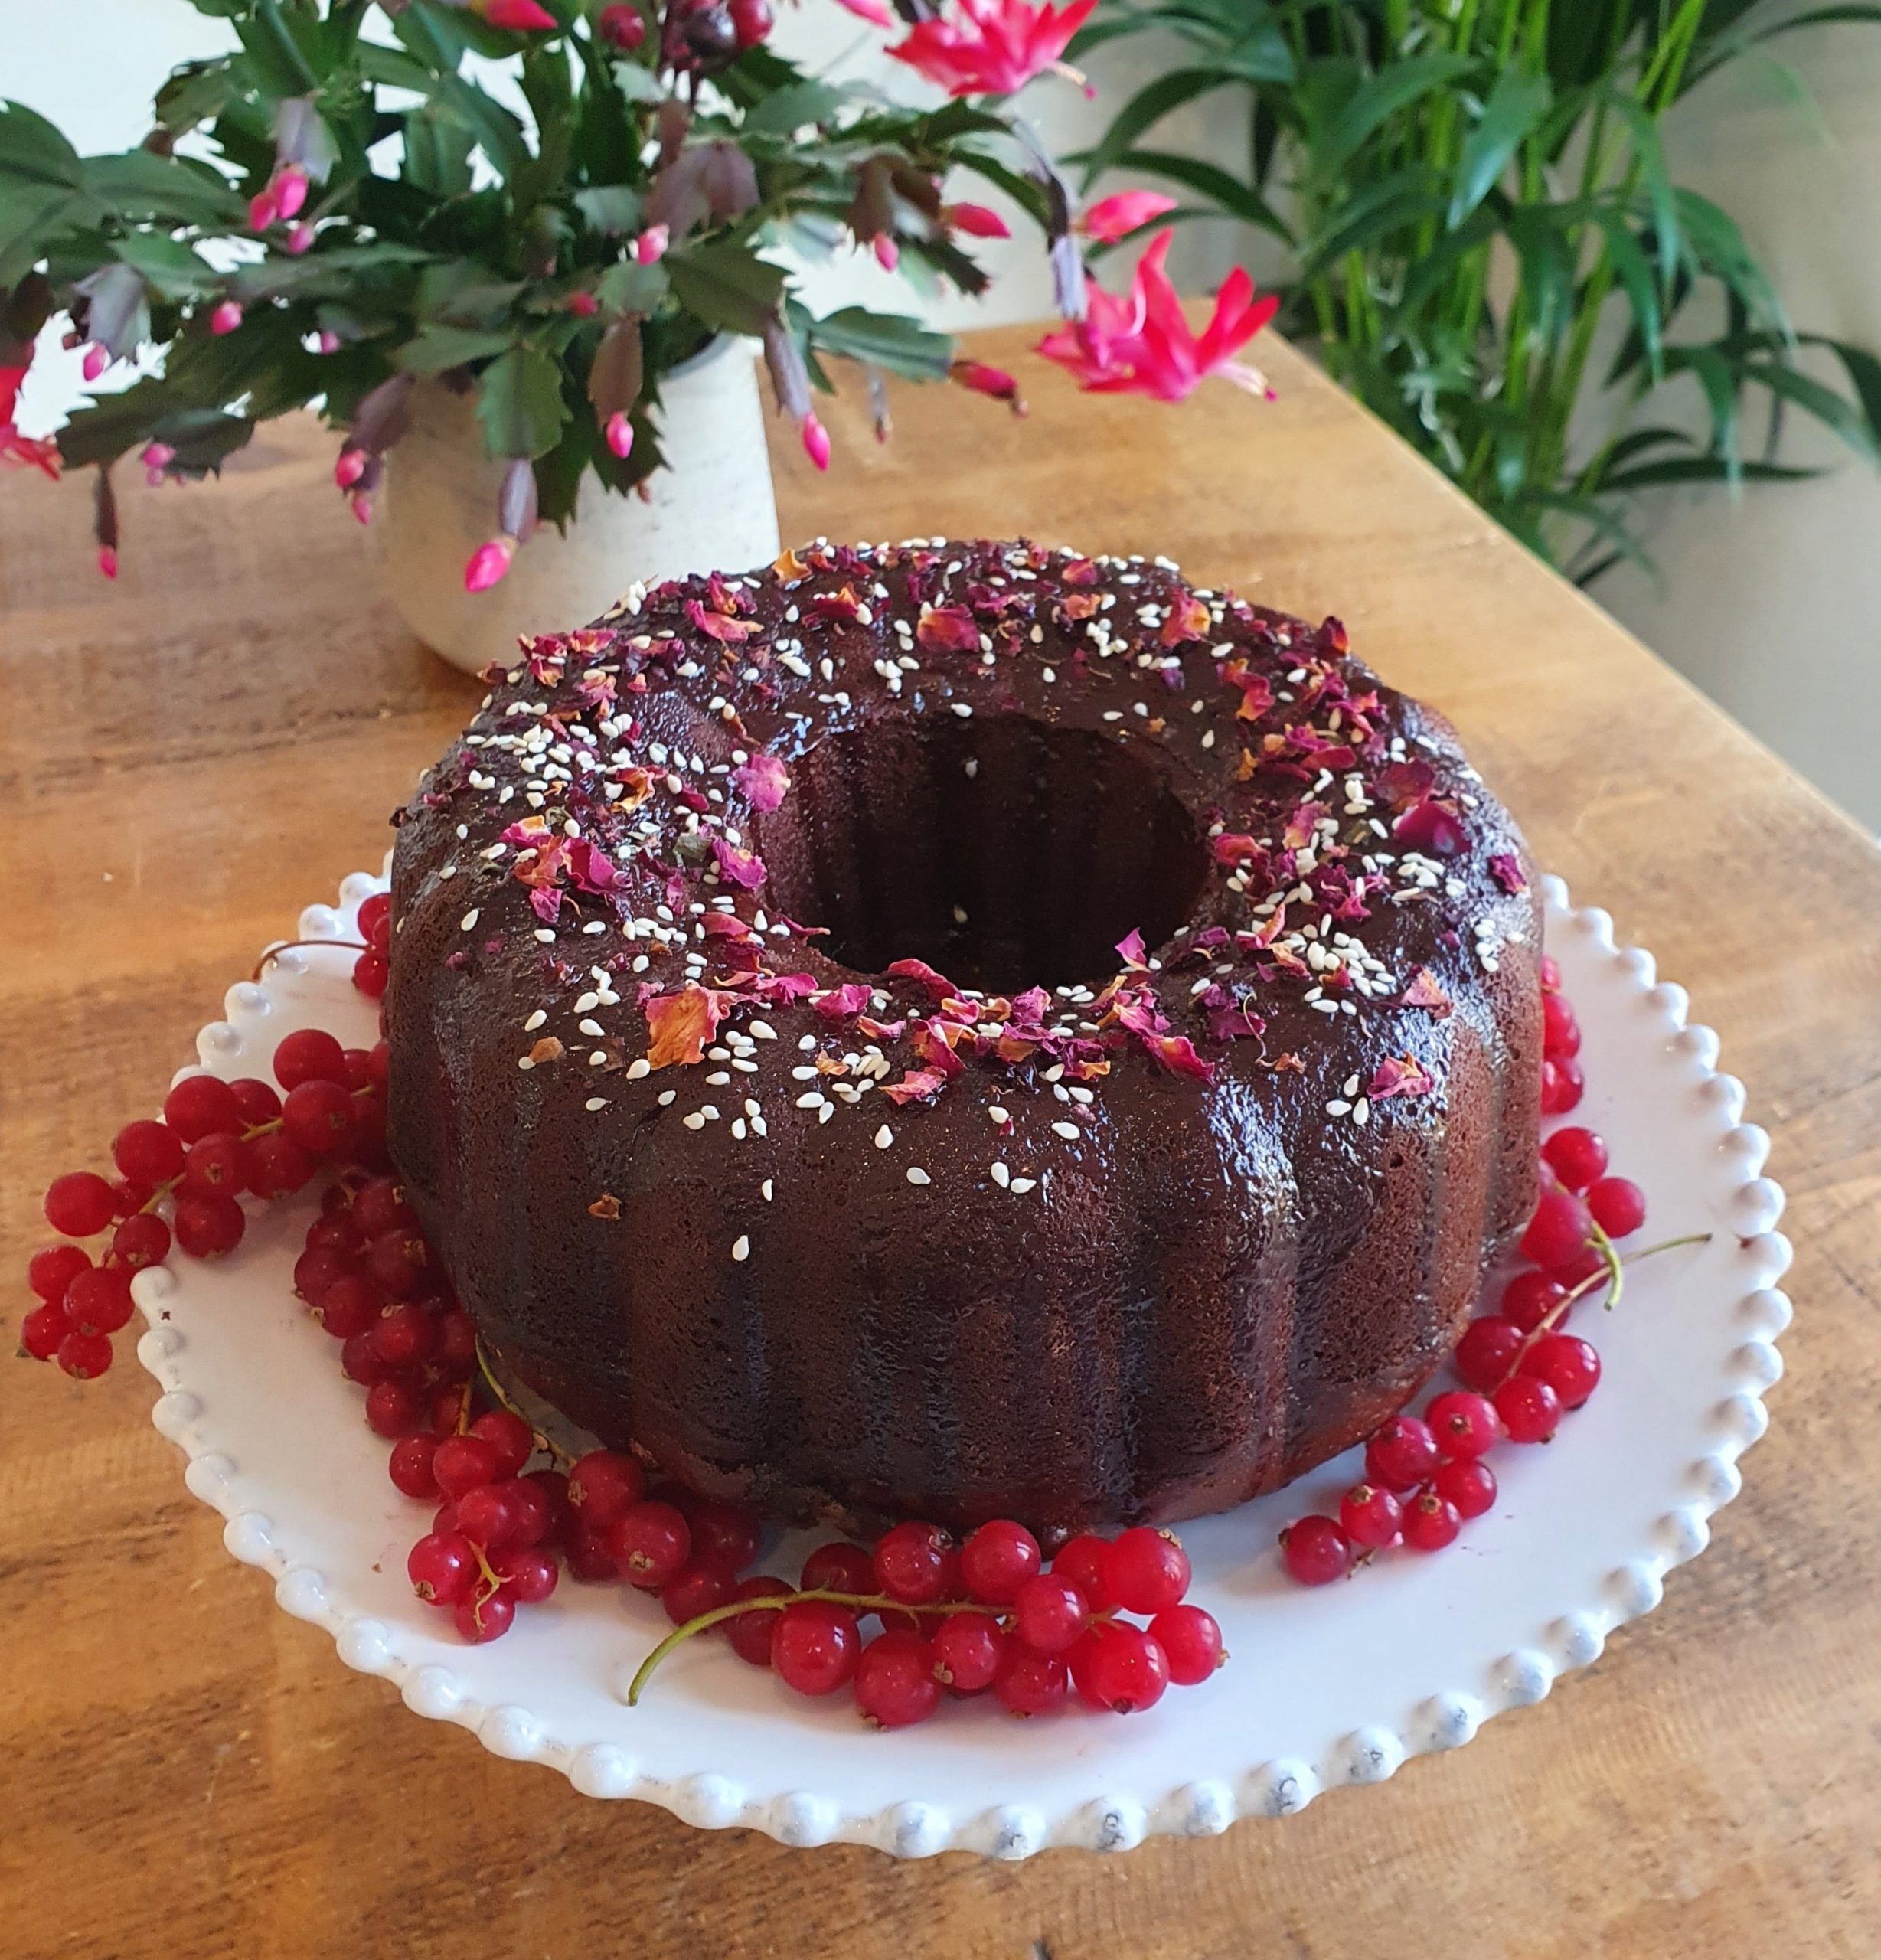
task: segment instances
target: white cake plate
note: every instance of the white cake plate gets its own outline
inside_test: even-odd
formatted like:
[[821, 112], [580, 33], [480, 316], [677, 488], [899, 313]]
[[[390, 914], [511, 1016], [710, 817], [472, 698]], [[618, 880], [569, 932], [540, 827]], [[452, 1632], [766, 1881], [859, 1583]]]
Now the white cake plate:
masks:
[[[1198, 1599], [1221, 1620], [1232, 1661], [1210, 1681], [1127, 1719], [1071, 1712], [1021, 1723], [984, 1701], [950, 1705], [919, 1728], [881, 1734], [863, 1725], [846, 1696], [809, 1703], [707, 1640], [673, 1655], [636, 1709], [623, 1701], [629, 1676], [668, 1625], [656, 1600], [568, 1579], [495, 1644], [469, 1648], [408, 1589], [404, 1555], [427, 1524], [426, 1509], [399, 1496], [333, 1347], [290, 1291], [312, 1198], [258, 1211], [236, 1256], [142, 1272], [134, 1292], [149, 1324], [138, 1353], [163, 1389], [153, 1420], [188, 1455], [188, 1488], [224, 1514], [227, 1549], [273, 1575], [281, 1606], [326, 1628], [348, 1665], [394, 1681], [411, 1710], [469, 1727], [496, 1755], [551, 1765], [589, 1795], [651, 1801], [699, 1827], [750, 1826], [792, 1845], [860, 1841], [904, 1857], [961, 1848], [1012, 1860], [1056, 1844], [1121, 1850], [1152, 1834], [1213, 1834], [1244, 1815], [1291, 1814], [1331, 1785], [1386, 1779], [1410, 1756], [1465, 1743], [1487, 1717], [1546, 1697], [1559, 1674], [1595, 1660], [1612, 1628], [1659, 1604], [1665, 1573], [1705, 1549], [1710, 1515], [1741, 1488], [1736, 1459], [1767, 1426], [1762, 1395], [1781, 1372], [1775, 1340], [1790, 1320], [1781, 1188], [1762, 1175], [1768, 1138], [1742, 1119], [1742, 1086], [1715, 1070], [1718, 1044], [1643, 950], [1615, 949], [1605, 913], [1570, 908], [1564, 886], [1548, 880], [1548, 939], [1584, 1029], [1588, 1096], [1579, 1112], [1649, 1194], [1651, 1240], [1710, 1229], [1713, 1239], [1630, 1268], [1622, 1305], [1596, 1329], [1605, 1373], [1599, 1393], [1548, 1447], [1498, 1450], [1499, 1503], [1441, 1555], [1388, 1554], [1344, 1584], [1307, 1590], [1286, 1578], [1274, 1547], [1279, 1527], [1306, 1509], [1331, 1509], [1357, 1472], [1357, 1452], [1265, 1499], [1184, 1528]], [[260, 983], [237, 985], [198, 1045], [204, 1069], [263, 1076], [279, 1039], [307, 1024], [369, 1043], [374, 1010], [350, 985], [350, 952], [287, 952]], [[358, 904], [384, 880], [359, 873], [300, 921], [304, 938], [351, 938]], [[763, 1569], [792, 1576], [810, 1540], [774, 1549]]]

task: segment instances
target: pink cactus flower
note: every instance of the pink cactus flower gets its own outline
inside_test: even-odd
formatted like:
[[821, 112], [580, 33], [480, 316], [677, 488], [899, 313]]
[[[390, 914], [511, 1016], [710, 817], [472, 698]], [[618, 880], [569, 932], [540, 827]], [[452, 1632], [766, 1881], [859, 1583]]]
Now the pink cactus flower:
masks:
[[479, 546], [466, 564], [464, 581], [465, 592], [474, 594], [485, 591], [500, 582], [508, 574], [517, 547], [517, 540], [507, 535], [498, 535]]
[[1075, 228], [1089, 237], [1102, 243], [1114, 243], [1177, 209], [1177, 200], [1149, 190], [1121, 192], [1099, 201], [1083, 213]]
[[886, 0], [837, 0], [837, 4], [854, 15], [872, 24], [884, 29], [892, 29], [896, 24]]
[[286, 240], [286, 250], [290, 256], [301, 256], [309, 250], [315, 241], [316, 234], [315, 227], [310, 223], [302, 220], [294, 223], [289, 228]]
[[997, 240], [1008, 239], [1011, 235], [1010, 227], [998, 213], [986, 207], [972, 203], [958, 203], [945, 206], [941, 212], [942, 220], [949, 228], [975, 237]]
[[802, 436], [805, 452], [818, 471], [828, 471], [831, 458], [831, 443], [828, 432], [815, 411], [805, 414], [802, 420]]
[[472, 0], [472, 11], [480, 15], [489, 25], [503, 30], [521, 32], [557, 29], [560, 23], [535, 0]]
[[273, 194], [279, 219], [288, 221], [296, 218], [304, 207], [309, 192], [309, 177], [305, 169], [297, 164], [289, 164], [278, 169], [269, 188]]
[[337, 351], [341, 345], [339, 336], [331, 330], [321, 330], [317, 337], [317, 349], [321, 354], [330, 354]]
[[269, 230], [279, 219], [281, 213], [273, 190], [270, 187], [256, 194], [249, 201], [248, 211], [250, 230], [258, 234]]
[[211, 334], [220, 337], [236, 331], [243, 324], [243, 310], [240, 305], [233, 299], [225, 299], [216, 306], [210, 316], [210, 328]]
[[1070, 0], [1063, 8], [1030, 4], [1031, 0], [955, 0], [961, 18], [951, 21], [944, 16], [921, 22], [887, 52], [957, 96], [979, 93], [1013, 94], [1042, 72], [1061, 67], [1066, 47], [1094, 9], [1096, 0]]
[[1066, 368], [1086, 392], [1142, 394], [1166, 402], [1184, 400], [1207, 378], [1216, 376], [1256, 394], [1271, 395], [1265, 378], [1258, 370], [1233, 358], [1277, 312], [1276, 298], [1256, 299], [1252, 278], [1239, 267], [1224, 281], [1210, 322], [1198, 337], [1190, 328], [1164, 266], [1174, 233], [1166, 230], [1158, 237], [1139, 264], [1130, 296], [1119, 299], [1090, 282], [1089, 316], [1046, 337], [1037, 351]]
[[337, 486], [343, 491], [350, 489], [358, 482], [365, 473], [367, 463], [367, 455], [366, 450], [356, 446], [348, 446], [341, 449], [335, 466], [334, 479]]
[[638, 263], [644, 266], [656, 263], [665, 255], [670, 240], [670, 227], [663, 223], [650, 227], [640, 234], [635, 242], [635, 253]]
[[107, 349], [99, 345], [94, 344], [87, 348], [82, 365], [83, 379], [88, 384], [96, 381], [105, 372], [110, 364], [110, 356]]

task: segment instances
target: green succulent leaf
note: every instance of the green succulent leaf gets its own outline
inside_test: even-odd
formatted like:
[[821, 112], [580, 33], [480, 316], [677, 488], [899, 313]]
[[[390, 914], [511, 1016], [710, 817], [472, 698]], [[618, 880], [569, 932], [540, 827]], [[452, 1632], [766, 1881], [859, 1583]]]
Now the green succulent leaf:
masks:
[[486, 451], [491, 458], [540, 456], [555, 446], [570, 412], [562, 396], [559, 366], [548, 354], [533, 348], [511, 348], [485, 369], [479, 377], [476, 411], [485, 432]]

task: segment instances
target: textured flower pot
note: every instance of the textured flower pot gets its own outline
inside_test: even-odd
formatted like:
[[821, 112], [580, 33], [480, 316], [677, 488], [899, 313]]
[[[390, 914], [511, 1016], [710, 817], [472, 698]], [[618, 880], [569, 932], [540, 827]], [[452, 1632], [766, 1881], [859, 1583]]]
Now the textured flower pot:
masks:
[[518, 635], [567, 629], [598, 617], [630, 584], [715, 569], [743, 570], [773, 559], [780, 544], [756, 370], [746, 343], [721, 341], [664, 379], [658, 420], [667, 464], [648, 481], [649, 498], [606, 493], [591, 476], [584, 482], [576, 518], [564, 534], [545, 524], [518, 550], [508, 576], [491, 590], [473, 596], [463, 589], [465, 561], [497, 529], [497, 491], [505, 465], [487, 458], [472, 397], [426, 383], [413, 393], [412, 426], [390, 453], [367, 541], [390, 598], [412, 632], [449, 662], [472, 672], [513, 656]]

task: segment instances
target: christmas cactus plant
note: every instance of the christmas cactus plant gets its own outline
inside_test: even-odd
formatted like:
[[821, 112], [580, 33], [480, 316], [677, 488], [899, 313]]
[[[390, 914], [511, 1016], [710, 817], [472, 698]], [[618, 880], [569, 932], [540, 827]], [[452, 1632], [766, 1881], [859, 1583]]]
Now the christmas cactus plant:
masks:
[[[465, 568], [471, 590], [494, 583], [537, 523], [567, 524], [590, 475], [605, 491], [627, 492], [662, 465], [661, 380], [722, 334], [760, 340], [776, 398], [821, 468], [829, 445], [813, 403], [848, 365], [880, 400], [883, 373], [957, 382], [1019, 406], [1011, 377], [956, 357], [952, 341], [911, 315], [851, 306], [819, 316], [801, 298], [784, 260], [789, 250], [864, 249], [923, 292], [985, 289], [972, 241], [1007, 235], [994, 211], [952, 194], [963, 177], [998, 185], [1041, 228], [1068, 325], [1045, 349], [1089, 384], [1178, 394], [1216, 371], [1259, 322], [1239, 284], [1201, 342], [1188, 335], [1156, 263], [1134, 296], [1089, 320], [1079, 236], [1109, 237], [1132, 214], [1115, 198], [1076, 222], [1055, 168], [1007, 98], [1054, 69], [1096, 0], [841, 0], [849, 12], [885, 32], [884, 53], [937, 86], [923, 106], [808, 74], [770, 47], [770, 0], [194, 0], [233, 27], [236, 51], [185, 65], [162, 85], [145, 142], [127, 154], [81, 158], [54, 125], [19, 105], [0, 107], [0, 457], [47, 470], [95, 467], [100, 562], [113, 573], [119, 533], [112, 466], [134, 451], [152, 483], [214, 472], [267, 417], [313, 405], [341, 435], [335, 478], [362, 521], [422, 382], [472, 390], [490, 456], [509, 459], [489, 539]], [[144, 371], [80, 407], [53, 443], [20, 433], [13, 408], [36, 336], [58, 314], [93, 382], [127, 361]], [[526, 116], [479, 82], [475, 56], [513, 62]]]

